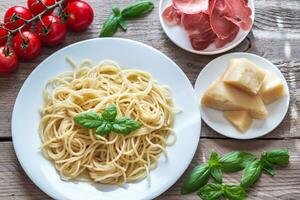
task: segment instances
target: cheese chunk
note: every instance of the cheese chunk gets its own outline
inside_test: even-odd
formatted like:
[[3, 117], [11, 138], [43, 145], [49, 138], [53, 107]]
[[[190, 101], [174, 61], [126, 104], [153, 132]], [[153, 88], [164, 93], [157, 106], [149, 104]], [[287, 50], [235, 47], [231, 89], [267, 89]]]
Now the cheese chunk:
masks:
[[267, 73], [261, 88], [259, 92], [259, 94], [265, 104], [269, 104], [277, 100], [286, 94], [284, 83], [279, 78], [274, 75], [270, 73]]
[[266, 72], [255, 64], [244, 58], [240, 58], [238, 59], [232, 59], [229, 61], [229, 65], [227, 69], [224, 74], [223, 80], [224, 82], [233, 86], [241, 90], [250, 94], [255, 95], [257, 94], [263, 82]]
[[265, 119], [268, 113], [259, 95], [253, 96], [254, 95], [249, 95], [231, 86], [224, 83], [221, 77], [219, 77], [212, 83], [202, 97], [201, 101], [202, 105], [212, 108], [224, 111], [241, 110], [247, 110], [253, 118], [261, 119]]
[[237, 129], [241, 132], [246, 132], [250, 127], [252, 123], [252, 119], [248, 112], [246, 111], [240, 110], [242, 111], [225, 111], [224, 113], [224, 117]]

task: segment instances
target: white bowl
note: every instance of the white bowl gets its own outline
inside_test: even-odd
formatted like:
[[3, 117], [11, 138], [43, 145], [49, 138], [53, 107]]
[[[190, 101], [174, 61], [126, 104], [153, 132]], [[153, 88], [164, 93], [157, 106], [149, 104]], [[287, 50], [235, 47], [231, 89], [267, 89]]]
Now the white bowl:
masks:
[[[220, 48], [216, 48], [213, 42], [208, 48], [207, 48], [203, 50], [195, 50], [191, 45], [188, 35], [182, 26], [178, 25], [174, 26], [170, 26], [166, 24], [163, 18], [162, 14], [165, 8], [171, 4], [172, 0], [160, 0], [159, 7], [159, 17], [161, 25], [164, 31], [171, 41], [181, 48], [187, 51], [197, 54], [206, 55], [210, 55], [219, 54], [227, 51], [235, 47], [243, 41], [251, 30], [251, 28], [247, 31], [245, 31], [241, 29], [240, 30], [235, 39], [231, 42]], [[252, 16], [251, 17], [254, 24], [255, 11], [254, 2], [253, 0], [249, 0], [247, 5], [251, 8], [252, 12]]]

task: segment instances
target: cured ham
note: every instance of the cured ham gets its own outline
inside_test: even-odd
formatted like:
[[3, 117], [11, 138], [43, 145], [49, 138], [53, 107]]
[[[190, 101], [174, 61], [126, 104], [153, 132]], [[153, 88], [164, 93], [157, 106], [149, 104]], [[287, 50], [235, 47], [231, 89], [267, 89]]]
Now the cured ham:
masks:
[[234, 23], [226, 19], [225, 16], [229, 10], [229, 8], [225, 1], [227, 0], [211, 0], [209, 11], [210, 11], [210, 23], [213, 30], [219, 38], [223, 40], [230, 36], [236, 29], [237, 27]]
[[202, 12], [206, 12], [208, 10], [209, 6], [209, 0], [174, 0], [172, 1], [175, 8], [179, 10], [183, 13], [186, 14], [194, 14]]
[[181, 25], [188, 34], [192, 47], [197, 50], [202, 50], [208, 47], [213, 42], [217, 48], [221, 48], [228, 43], [234, 40], [241, 29], [245, 30], [249, 30], [252, 26], [253, 21], [251, 17], [252, 11], [248, 6], [248, 0], [172, 0], [172, 4], [165, 9], [162, 15], [165, 21], [169, 25]]
[[181, 20], [181, 16], [182, 16], [181, 12], [176, 9], [175, 9], [173, 5], [171, 5], [167, 7], [163, 12], [163, 14], [162, 14], [165, 21], [168, 25], [172, 26], [180, 24]]
[[215, 44], [216, 48], [220, 48], [224, 46], [228, 43], [232, 42], [235, 38], [237, 35], [239, 31], [238, 27], [237, 29], [236, 27], [235, 31], [232, 32], [231, 35], [230, 35], [226, 38], [225, 39], [217, 38], [216, 38], [214, 42], [215, 42]]
[[226, 4], [227, 2], [228, 10], [229, 10], [226, 14], [225, 18], [230, 21], [232, 22], [244, 30], [248, 30], [250, 29], [252, 25], [252, 21], [251, 17], [250, 17], [252, 13], [251, 9], [247, 6], [247, 4], [246, 0], [225, 0]]
[[182, 23], [185, 30], [189, 35], [192, 47], [197, 50], [202, 50], [206, 48], [213, 42], [216, 37], [216, 35], [212, 30], [211, 25], [210, 27], [209, 17], [207, 14], [203, 13], [199, 13], [197, 14], [184, 14], [182, 18]]

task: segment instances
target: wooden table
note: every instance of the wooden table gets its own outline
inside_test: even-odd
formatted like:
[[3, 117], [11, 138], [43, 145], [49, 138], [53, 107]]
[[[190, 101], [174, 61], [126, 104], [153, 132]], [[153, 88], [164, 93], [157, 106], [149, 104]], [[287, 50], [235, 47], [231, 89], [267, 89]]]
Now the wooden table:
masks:
[[[215, 148], [218, 152], [223, 153], [234, 150], [245, 150], [258, 153], [264, 150], [276, 148], [289, 148], [291, 157], [289, 166], [277, 169], [274, 179], [264, 173], [256, 185], [249, 189], [249, 199], [261, 199], [265, 200], [282, 199], [296, 200], [300, 198], [300, 68], [300, 0], [281, 1], [277, 0], [255, 0], [255, 23], [252, 31], [242, 43], [231, 51], [238, 52], [249, 52], [262, 56], [275, 64], [281, 71], [287, 80], [290, 91], [291, 99], [289, 110], [283, 122], [273, 131], [264, 137], [253, 140], [242, 141], [226, 138], [216, 133], [206, 125], [202, 124], [202, 132], [199, 147], [187, 172], [198, 163], [202, 163], [208, 159], [211, 149]], [[104, 20], [111, 12], [110, 8], [114, 3], [123, 7], [134, 0], [89, 0], [95, 11], [95, 16], [93, 24], [88, 31], [81, 33], [68, 33], [65, 42], [61, 45], [54, 47], [44, 47], [41, 54], [37, 59], [27, 62], [21, 62], [17, 71], [9, 76], [0, 77], [0, 199], [49, 199], [49, 197], [36, 187], [24, 172], [16, 158], [12, 143], [10, 124], [13, 107], [17, 94], [26, 78], [39, 63], [56, 51], [70, 44], [83, 40], [98, 37], [99, 29]], [[129, 27], [127, 33], [120, 31], [114, 37], [127, 38], [143, 42], [160, 50], [176, 62], [188, 76], [193, 85], [196, 77], [205, 65], [217, 56], [201, 56], [186, 52], [172, 43], [163, 32], [158, 19], [158, 1], [156, 0], [156, 6], [153, 12], [144, 18], [129, 22]], [[180, 195], [180, 188], [182, 184], [182, 178], [177, 183], [156, 199], [160, 200], [199, 199], [195, 194], [183, 196]], [[3, 16], [6, 9], [14, 5], [25, 5], [26, 0], [1, 0], [0, 5], [0, 16]], [[225, 182], [234, 183], [239, 181], [240, 174], [225, 176]], [[26, 130], [23, 135], [26, 137]]]

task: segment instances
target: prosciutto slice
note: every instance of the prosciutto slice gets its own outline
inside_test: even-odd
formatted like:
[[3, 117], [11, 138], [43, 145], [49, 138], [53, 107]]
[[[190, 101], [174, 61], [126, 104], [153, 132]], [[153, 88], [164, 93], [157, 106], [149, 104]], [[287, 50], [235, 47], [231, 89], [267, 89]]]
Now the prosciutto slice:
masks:
[[194, 14], [202, 12], [207, 12], [209, 7], [209, 0], [172, 0], [174, 7], [180, 11], [181, 12], [185, 14]]
[[209, 21], [209, 17], [207, 14], [203, 13], [199, 13], [197, 14], [184, 14], [182, 18], [182, 23], [186, 32], [188, 33], [191, 44], [194, 49], [198, 50], [202, 50], [208, 47], [210, 43], [212, 43], [216, 37], [216, 35], [213, 31], [210, 25]]
[[181, 12], [176, 9], [175, 9], [173, 5], [168, 6], [165, 10], [164, 10], [162, 14], [163, 16], [163, 18], [167, 24], [171, 26], [178, 25], [181, 23], [181, 16], [182, 16]]
[[236, 31], [237, 25], [230, 21], [225, 17], [228, 12], [229, 12], [229, 8], [227, 4], [226, 5], [226, 0], [211, 0], [209, 11], [210, 11], [210, 23], [213, 30], [216, 35], [222, 40], [223, 40], [229, 37], [232, 33]]
[[252, 24], [252, 19], [250, 18], [252, 13], [251, 9], [247, 6], [247, 4], [246, 0], [225, 0], [225, 1], [228, 6], [229, 11], [226, 14], [225, 18], [238, 26], [242, 29], [244, 30], [248, 30], [251, 28]]
[[228, 43], [232, 42], [235, 38], [237, 35], [239, 31], [239, 28], [236, 28], [234, 32], [230, 33], [232, 34], [230, 35], [225, 39], [216, 38], [215, 40], [215, 44], [216, 48], [220, 48], [224, 46]]

